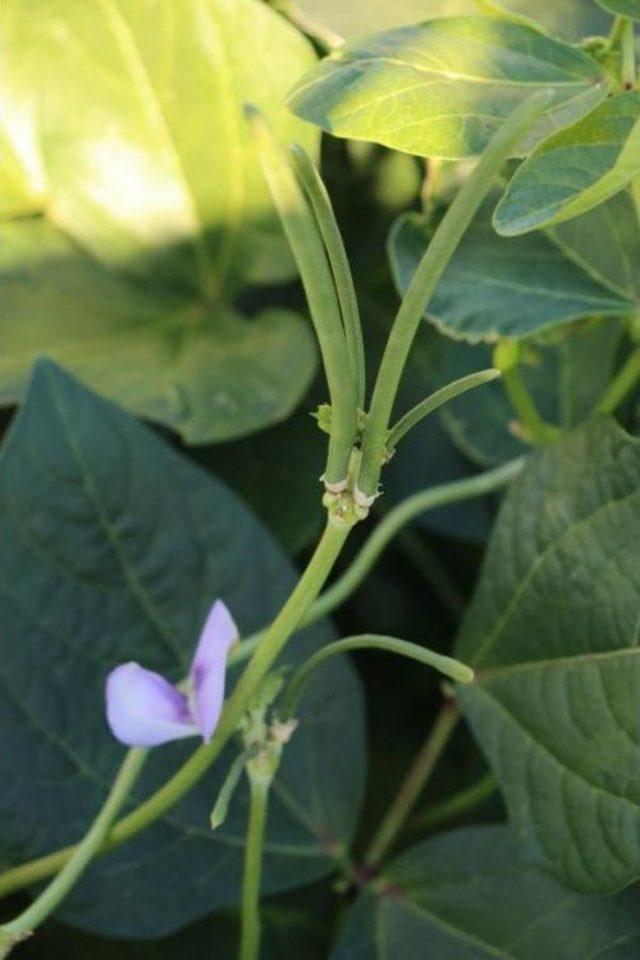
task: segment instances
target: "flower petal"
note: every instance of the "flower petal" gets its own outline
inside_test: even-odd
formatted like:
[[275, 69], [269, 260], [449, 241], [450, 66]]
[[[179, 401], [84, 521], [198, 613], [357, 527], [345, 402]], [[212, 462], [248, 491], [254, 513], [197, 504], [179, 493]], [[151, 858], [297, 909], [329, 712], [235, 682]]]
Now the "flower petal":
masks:
[[134, 661], [116, 667], [108, 676], [106, 686], [107, 719], [114, 736], [126, 745], [151, 747], [174, 740], [196, 735], [199, 731], [195, 726], [185, 697], [161, 675], [143, 668]]
[[225, 604], [218, 599], [212, 607], [203, 628], [193, 660], [190, 673], [193, 690], [192, 712], [199, 730], [205, 741], [210, 739], [217, 724], [223, 704], [225, 684], [226, 662], [230, 648], [239, 636], [237, 628]]

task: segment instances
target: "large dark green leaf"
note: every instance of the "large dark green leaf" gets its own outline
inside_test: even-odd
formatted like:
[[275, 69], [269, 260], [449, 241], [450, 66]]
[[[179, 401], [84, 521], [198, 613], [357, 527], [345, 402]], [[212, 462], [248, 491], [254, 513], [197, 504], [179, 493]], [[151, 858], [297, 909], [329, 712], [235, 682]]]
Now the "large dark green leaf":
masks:
[[[349, 39], [370, 34], [375, 30], [388, 29], [435, 17], [459, 15], [472, 15], [478, 13], [478, 4], [473, 0], [396, 0], [392, 3], [387, 0], [351, 0], [347, 3], [342, 0], [299, 0], [299, 7], [319, 22]], [[592, 0], [537, 0], [532, 7], [532, 0], [502, 0], [502, 6], [517, 13], [532, 15], [551, 32], [575, 39], [607, 30], [609, 22], [605, 14], [596, 7]]]
[[[586, 316], [631, 313], [637, 309], [634, 300], [615, 294], [562, 252], [552, 240], [542, 234], [519, 238], [504, 239], [496, 235], [491, 223], [492, 199], [483, 207], [463, 239], [428, 307], [427, 318], [450, 337], [475, 342], [482, 340], [492, 342], [498, 337], [521, 338], [537, 334]], [[397, 285], [401, 293], [405, 292], [434, 232], [428, 218], [415, 214], [404, 214], [396, 223], [389, 237], [390, 258]]]
[[440, 19], [376, 35], [366, 40], [341, 46], [300, 80], [289, 99], [296, 114], [338, 136], [374, 141], [390, 147], [423, 156], [459, 158], [480, 154], [506, 117], [535, 90], [546, 89], [554, 93], [550, 107], [521, 145], [525, 151], [551, 132], [579, 119], [606, 95], [607, 82], [598, 65], [583, 52], [519, 24], [492, 18], [469, 17]]
[[[108, 670], [119, 661], [134, 659], [175, 679], [183, 675], [207, 608], [217, 595], [225, 599], [246, 635], [269, 621], [295, 582], [292, 569], [269, 535], [228, 489], [166, 447], [152, 432], [88, 391], [49, 362], [38, 367], [29, 396], [6, 445], [2, 465], [2, 495], [5, 517], [2, 540], [3, 620], [7, 626], [3, 662], [3, 850], [17, 863], [79, 839], [101, 804], [124, 750], [107, 732], [102, 690]], [[146, 832], [94, 864], [58, 912], [61, 918], [86, 929], [118, 936], [148, 937], [167, 933], [211, 911], [235, 904], [238, 900], [246, 806], [245, 790], [234, 802], [226, 825], [214, 833], [208, 827], [208, 815], [234, 751], [230, 747], [196, 788]], [[288, 889], [329, 872], [328, 843], [348, 843], [356, 821], [363, 779], [363, 730], [359, 687], [347, 663], [336, 663], [321, 670], [304, 700], [301, 726], [285, 753], [270, 812], [264, 883], [265, 892]], [[159, 786], [195, 746], [184, 742], [155, 750], [135, 795], [138, 801]], [[295, 660], [332, 635], [323, 625], [304, 634], [292, 647]]]
[[569, 893], [552, 880], [535, 871], [518, 866], [513, 841], [503, 826], [458, 830], [419, 844], [386, 869], [378, 891], [363, 894], [352, 910], [331, 960], [463, 960], [484, 960], [491, 957], [506, 960], [538, 960], [542, 957], [565, 960], [635, 960], [640, 948], [636, 895], [628, 893], [611, 900], [597, 900]]
[[7, 404], [22, 398], [34, 360], [43, 354], [65, 365], [83, 380], [137, 414], [173, 427], [191, 444], [224, 439], [252, 432], [289, 414], [310, 383], [315, 367], [315, 349], [309, 327], [301, 317], [285, 310], [271, 310], [248, 320], [221, 304], [213, 306], [169, 294], [149, 293], [101, 266], [79, 250], [44, 220], [20, 220], [0, 224], [0, 402]]
[[597, 206], [628, 185], [640, 172], [640, 93], [633, 91], [609, 98], [586, 117], [568, 129], [560, 131], [541, 144], [516, 172], [493, 216], [497, 231], [504, 236], [513, 236], [573, 218]]
[[566, 884], [582, 891], [611, 892], [640, 876], [640, 656], [638, 623], [640, 610], [640, 445], [610, 420], [593, 420], [532, 458], [525, 473], [512, 485], [495, 528], [482, 575], [457, 645], [458, 655], [478, 670], [477, 680], [460, 694], [462, 705], [500, 780], [521, 849], [528, 861], [556, 874]]
[[[45, 214], [101, 261], [158, 279], [159, 271], [215, 297], [236, 277], [277, 276], [291, 267], [242, 113], [243, 102], [251, 100], [265, 112], [278, 135], [287, 141], [297, 139], [313, 150], [317, 136], [288, 113], [281, 100], [291, 84], [315, 59], [305, 39], [264, 3], [252, 0], [62, 0], [54, 5], [38, 0], [26, 6], [18, 0], [3, 3], [3, 40], [2, 83], [8, 135], [16, 150], [26, 151], [31, 125], [47, 183]], [[282, 247], [274, 260], [274, 243]]]
[[[210, 955], [219, 960], [237, 960], [240, 927], [239, 916], [228, 913], [208, 917], [168, 937], [152, 941], [117, 940], [84, 933], [55, 922], [48, 923], [20, 947], [20, 960], [50, 960], [55, 956], [62, 956], [66, 960], [172, 960], [201, 960]], [[337, 901], [326, 882], [311, 887], [263, 899], [261, 906], [262, 935], [260, 960], [326, 960], [334, 919], [333, 914]]]

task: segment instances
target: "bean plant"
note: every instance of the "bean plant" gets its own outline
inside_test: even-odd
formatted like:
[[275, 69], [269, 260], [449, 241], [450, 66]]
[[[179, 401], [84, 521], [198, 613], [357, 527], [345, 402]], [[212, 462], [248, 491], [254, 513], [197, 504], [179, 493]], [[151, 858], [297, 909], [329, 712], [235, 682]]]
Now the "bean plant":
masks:
[[405, 0], [396, 4], [300, 0], [4, 0], [0, 16], [0, 397], [2, 404], [2, 819], [0, 956], [206, 960], [467, 960], [633, 960], [640, 952], [640, 551], [640, 106], [635, 33], [640, 0]]

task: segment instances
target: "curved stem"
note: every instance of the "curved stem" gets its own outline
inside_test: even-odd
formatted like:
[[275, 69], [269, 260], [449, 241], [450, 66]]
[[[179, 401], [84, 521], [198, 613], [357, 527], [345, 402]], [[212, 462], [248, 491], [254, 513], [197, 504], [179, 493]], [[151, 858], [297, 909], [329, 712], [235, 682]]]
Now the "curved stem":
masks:
[[333, 275], [343, 321], [349, 358], [356, 386], [356, 396], [358, 408], [363, 409], [365, 400], [365, 353], [358, 304], [352, 275], [343, 241], [327, 190], [315, 166], [305, 151], [299, 145], [293, 145], [290, 151], [296, 171], [313, 210], [322, 236]]
[[300, 697], [306, 684], [316, 668], [333, 656], [356, 650], [367, 649], [376, 649], [403, 656], [434, 668], [455, 682], [465, 684], [473, 681], [474, 673], [472, 669], [458, 660], [436, 653], [428, 648], [392, 637], [372, 634], [364, 634], [331, 643], [319, 650], [302, 665], [294, 675], [284, 691], [278, 712], [284, 722], [291, 719], [297, 709]]
[[488, 494], [506, 485], [520, 473], [524, 464], [524, 458], [516, 458], [495, 469], [473, 477], [436, 486], [413, 495], [389, 511], [372, 533], [345, 573], [313, 603], [302, 623], [307, 625], [328, 614], [342, 603], [363, 581], [388, 544], [401, 529], [417, 516], [431, 509]]
[[495, 368], [489, 368], [458, 379], [448, 384], [424, 399], [404, 415], [389, 431], [387, 442], [388, 451], [393, 451], [401, 439], [416, 425], [423, 419], [451, 400], [477, 387], [501, 377], [501, 371]]
[[264, 778], [249, 775], [250, 789], [249, 817], [245, 844], [244, 867], [241, 904], [242, 927], [239, 960], [258, 960], [261, 933], [260, 910], [260, 891], [264, 842], [270, 786], [270, 781]]
[[547, 93], [539, 93], [530, 98], [513, 112], [492, 139], [473, 173], [462, 187], [437, 229], [415, 273], [401, 305], [389, 336], [376, 381], [369, 413], [363, 436], [363, 456], [358, 486], [363, 496], [369, 498], [376, 495], [382, 463], [384, 459], [388, 427], [400, 380], [408, 355], [426, 307], [463, 236], [493, 184], [496, 176], [523, 135], [543, 111], [549, 100]]
[[350, 363], [336, 288], [319, 229], [299, 186], [287, 155], [274, 138], [267, 124], [258, 111], [247, 107], [247, 114], [251, 123], [264, 175], [297, 264], [318, 339], [329, 389], [332, 412], [332, 424], [325, 476], [328, 483], [336, 485], [346, 484], [349, 462], [357, 430], [357, 411], [356, 386]]
[[17, 941], [27, 936], [51, 914], [75, 884], [90, 862], [100, 849], [108, 832], [126, 800], [140, 773], [149, 751], [141, 748], [129, 749], [104, 804], [84, 838], [74, 850], [73, 854], [55, 878], [24, 912], [16, 918], [0, 927], [0, 948], [13, 937]]
[[457, 706], [453, 701], [447, 701], [441, 710], [423, 746], [388, 810], [365, 855], [365, 863], [371, 868], [376, 867], [380, 862], [394, 842], [431, 775], [457, 724], [460, 716]]
[[[155, 793], [115, 825], [100, 847], [100, 852], [105, 852], [134, 836], [161, 816], [184, 796], [198, 781], [214, 761], [233, 734], [251, 696], [272, 665], [290, 636], [300, 625], [300, 621], [321, 589], [348, 536], [349, 528], [335, 525], [329, 521], [314, 554], [296, 587], [272, 624], [262, 635], [250, 661], [225, 705], [216, 731], [210, 742], [197, 748], [179, 770]], [[75, 854], [77, 847], [71, 846], [8, 871], [0, 877], [0, 896], [50, 875], [58, 870]]]
[[595, 408], [597, 413], [612, 414], [640, 381], [640, 349], [636, 349], [628, 358], [622, 367], [607, 387], [603, 395]]

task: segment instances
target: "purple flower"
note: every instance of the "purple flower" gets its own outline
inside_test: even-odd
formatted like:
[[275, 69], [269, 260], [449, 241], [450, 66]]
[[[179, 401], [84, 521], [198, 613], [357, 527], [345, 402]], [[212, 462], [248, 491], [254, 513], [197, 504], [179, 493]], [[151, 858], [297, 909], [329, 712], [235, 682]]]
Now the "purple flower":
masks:
[[106, 681], [106, 706], [108, 723], [115, 737], [126, 745], [149, 747], [200, 734], [205, 741], [209, 741], [217, 725], [224, 699], [226, 662], [230, 648], [238, 638], [238, 630], [225, 604], [218, 600], [212, 606], [201, 633], [189, 673], [189, 688], [186, 695], [160, 675], [133, 662], [122, 664], [111, 671]]

